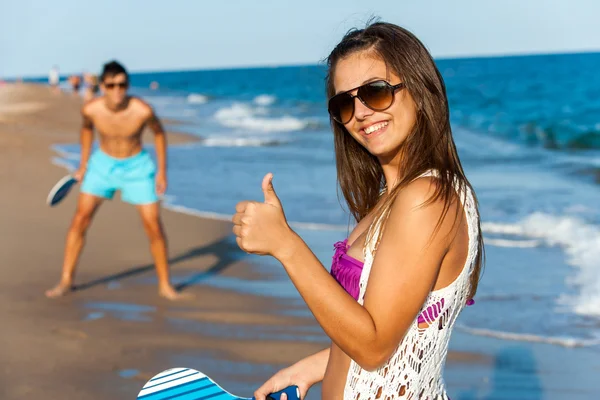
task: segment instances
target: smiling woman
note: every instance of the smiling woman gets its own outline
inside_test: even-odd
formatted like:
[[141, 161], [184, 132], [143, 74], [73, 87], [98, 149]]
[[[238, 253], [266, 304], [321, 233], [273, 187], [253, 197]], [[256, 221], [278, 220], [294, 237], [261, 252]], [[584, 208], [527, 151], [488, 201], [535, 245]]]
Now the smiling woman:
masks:
[[261, 400], [269, 393], [293, 384], [298, 385], [303, 398], [313, 383], [323, 380], [322, 391], [324, 399], [448, 399], [442, 374], [453, 325], [465, 305], [472, 304], [478, 282], [483, 248], [476, 197], [461, 167], [450, 129], [448, 106], [444, 84], [432, 58], [419, 40], [403, 28], [387, 23], [375, 23], [362, 30], [353, 30], [346, 35], [329, 56], [327, 81], [328, 105], [334, 136], [338, 180], [349, 208], [357, 223], [348, 238], [337, 243], [330, 274], [287, 223], [281, 203], [273, 187], [271, 173], [263, 178], [264, 203], [243, 201], [237, 205], [233, 229], [240, 247], [247, 252], [272, 255], [281, 262], [296, 287], [332, 343], [330, 347], [279, 372], [255, 392], [256, 399]]

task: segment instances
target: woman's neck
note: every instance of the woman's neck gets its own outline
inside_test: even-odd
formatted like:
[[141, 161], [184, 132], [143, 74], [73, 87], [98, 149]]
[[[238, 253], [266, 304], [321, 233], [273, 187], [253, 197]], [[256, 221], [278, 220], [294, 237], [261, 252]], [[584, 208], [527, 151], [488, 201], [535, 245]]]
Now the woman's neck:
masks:
[[389, 193], [396, 185], [402, 177], [402, 172], [400, 168], [400, 161], [398, 156], [388, 161], [384, 161], [380, 160], [384, 176], [385, 182], [386, 191]]

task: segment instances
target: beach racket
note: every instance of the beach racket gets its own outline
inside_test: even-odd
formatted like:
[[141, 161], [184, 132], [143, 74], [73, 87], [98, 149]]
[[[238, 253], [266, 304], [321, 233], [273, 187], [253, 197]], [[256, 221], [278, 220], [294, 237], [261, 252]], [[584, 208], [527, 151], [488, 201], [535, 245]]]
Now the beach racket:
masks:
[[[155, 376], [146, 383], [138, 395], [137, 400], [202, 400], [206, 399], [217, 400], [249, 400], [254, 398], [245, 398], [236, 396], [226, 391], [217, 384], [210, 378], [201, 372], [193, 369], [185, 368], [172, 368], [164, 371]], [[268, 400], [279, 400], [282, 394], [286, 392], [288, 400], [300, 400], [300, 393], [297, 386], [290, 386], [280, 391], [272, 394], [267, 397]]]
[[49, 193], [46, 201], [49, 206], [54, 206], [63, 200], [73, 187], [78, 181], [69, 174], [58, 181], [52, 188]]

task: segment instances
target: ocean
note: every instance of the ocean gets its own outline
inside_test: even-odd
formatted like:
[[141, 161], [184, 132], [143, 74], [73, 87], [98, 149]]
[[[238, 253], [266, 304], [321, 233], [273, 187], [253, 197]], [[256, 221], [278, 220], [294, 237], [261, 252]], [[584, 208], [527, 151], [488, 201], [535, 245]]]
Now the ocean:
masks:
[[[466, 309], [458, 319], [457, 329], [471, 336], [488, 336], [512, 342], [539, 342], [561, 347], [600, 347], [600, 154], [600, 53], [436, 60], [447, 86], [454, 135], [463, 165], [479, 199], [487, 259], [475, 305]], [[336, 184], [332, 134], [329, 127], [324, 86], [325, 68], [320, 65], [239, 69], [140, 73], [131, 75], [132, 92], [151, 103], [161, 118], [180, 121], [166, 128], [198, 135], [202, 141], [169, 147], [169, 186], [165, 206], [179, 211], [211, 218], [229, 219], [240, 200], [262, 200], [261, 181], [266, 172], [274, 172], [274, 184], [288, 219], [326, 267], [330, 266], [334, 242], [346, 237], [352, 224]], [[267, 257], [247, 256], [258, 268], [270, 270], [270, 281], [241, 281], [217, 275], [203, 280], [200, 284], [301, 300], [278, 263]], [[78, 164], [78, 145], [56, 146], [58, 157], [53, 161], [72, 169]], [[157, 91], [148, 88], [153, 80], [159, 83]]]

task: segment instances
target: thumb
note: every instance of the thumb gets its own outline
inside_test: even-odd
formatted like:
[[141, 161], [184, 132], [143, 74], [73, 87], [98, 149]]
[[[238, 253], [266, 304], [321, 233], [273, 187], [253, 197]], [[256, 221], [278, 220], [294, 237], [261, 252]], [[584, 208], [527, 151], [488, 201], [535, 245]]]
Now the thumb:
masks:
[[300, 400], [304, 400], [310, 387], [304, 384], [299, 384], [297, 385], [298, 387], [300, 396]]
[[263, 179], [262, 184], [262, 188], [264, 195], [265, 203], [281, 207], [281, 203], [275, 192], [272, 181], [273, 177], [273, 173], [268, 173]]

